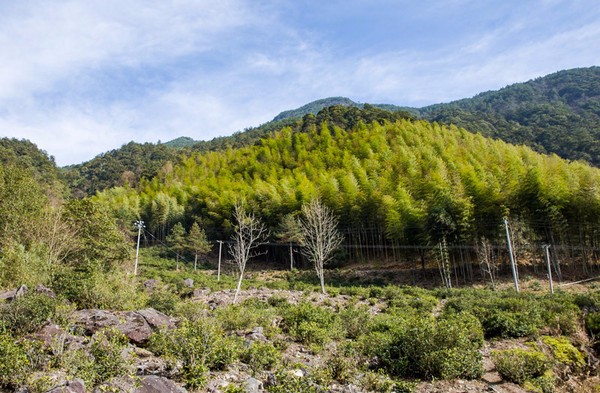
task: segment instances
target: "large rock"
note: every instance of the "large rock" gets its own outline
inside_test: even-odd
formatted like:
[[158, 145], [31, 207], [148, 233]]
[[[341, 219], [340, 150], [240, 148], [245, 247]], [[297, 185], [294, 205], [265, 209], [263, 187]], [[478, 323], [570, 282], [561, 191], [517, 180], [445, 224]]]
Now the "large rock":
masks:
[[72, 381], [67, 381], [65, 385], [55, 387], [46, 393], [86, 393], [85, 383], [81, 380], [77, 379]]
[[107, 327], [115, 327], [120, 331], [133, 343], [139, 345], [145, 344], [152, 333], [152, 329], [143, 316], [136, 312], [113, 312], [91, 309], [93, 310], [81, 310], [75, 313], [76, 324], [83, 327], [86, 333], [91, 335]]
[[168, 316], [152, 308], [146, 308], [148, 309], [139, 310], [138, 313], [144, 317], [146, 321], [152, 329], [157, 329], [168, 328], [170, 329], [175, 328], [175, 321]]
[[142, 379], [127, 377], [121, 377], [113, 379], [107, 383], [101, 385], [94, 390], [94, 393], [102, 393], [108, 391], [112, 391], [138, 393], [186, 393], [186, 390], [176, 385], [173, 381], [163, 377], [153, 376], [145, 376], [140, 378]]

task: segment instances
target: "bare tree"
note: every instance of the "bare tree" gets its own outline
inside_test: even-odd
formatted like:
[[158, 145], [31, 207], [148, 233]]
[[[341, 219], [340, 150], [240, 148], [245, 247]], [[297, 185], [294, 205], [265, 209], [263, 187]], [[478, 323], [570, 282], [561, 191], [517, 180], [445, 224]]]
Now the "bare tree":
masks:
[[324, 278], [324, 265], [332, 259], [334, 251], [341, 246], [343, 239], [337, 228], [338, 221], [331, 210], [321, 203], [320, 199], [313, 199], [311, 202], [302, 206], [302, 217], [299, 222], [302, 229], [302, 253], [313, 263], [321, 284], [322, 293], [325, 293]]
[[254, 251], [268, 236], [268, 231], [265, 225], [255, 216], [251, 213], [247, 212], [243, 202], [237, 202], [234, 207], [233, 217], [236, 223], [235, 229], [232, 238], [232, 242], [228, 245], [229, 251], [234, 261], [237, 265], [240, 273], [236, 291], [233, 302], [236, 303], [241, 286], [246, 265], [249, 259], [257, 255]]

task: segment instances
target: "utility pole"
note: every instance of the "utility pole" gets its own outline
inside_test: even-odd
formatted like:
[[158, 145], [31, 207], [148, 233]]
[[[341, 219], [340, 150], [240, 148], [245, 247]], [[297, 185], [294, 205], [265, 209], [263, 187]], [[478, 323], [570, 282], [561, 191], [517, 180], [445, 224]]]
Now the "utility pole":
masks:
[[554, 294], [553, 281], [551, 269], [550, 255], [549, 252], [550, 245], [542, 245], [545, 250], [546, 261], [548, 274], [549, 281], [551, 294]]
[[138, 229], [137, 244], [136, 251], [136, 255], [134, 269], [134, 275], [137, 275], [137, 271], [139, 256], [140, 239], [141, 235], [141, 231], [145, 226], [143, 221], [138, 219], [135, 223], [135, 225]]
[[513, 276], [515, 289], [517, 293], [519, 292], [519, 288], [518, 279], [515, 261], [514, 258], [514, 254], [508, 226], [508, 220], [505, 216], [503, 220], [506, 232], [506, 234], [508, 246], [512, 272]]
[[221, 256], [223, 241], [219, 240], [217, 241], [219, 244], [219, 251], [218, 268], [218, 281], [220, 281], [221, 263]]

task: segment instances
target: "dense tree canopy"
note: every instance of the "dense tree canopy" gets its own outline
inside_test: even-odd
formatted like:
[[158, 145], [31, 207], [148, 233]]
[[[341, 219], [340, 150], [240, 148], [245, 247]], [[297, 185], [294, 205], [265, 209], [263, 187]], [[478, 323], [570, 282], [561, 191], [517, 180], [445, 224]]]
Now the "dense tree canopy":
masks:
[[209, 239], [226, 238], [231, 230], [231, 213], [234, 202], [241, 197], [246, 198], [250, 206], [275, 232], [284, 215], [299, 211], [302, 204], [317, 196], [340, 217], [340, 228], [350, 240], [358, 236], [367, 236], [374, 241], [397, 241], [407, 244], [435, 244], [445, 237], [449, 242], [474, 241], [481, 237], [495, 238], [501, 235], [500, 226], [505, 215], [518, 218], [531, 227], [541, 241], [548, 238], [584, 228], [589, 232], [585, 242], [597, 242], [598, 233], [594, 226], [600, 216], [600, 171], [580, 162], [570, 163], [555, 156], [543, 156], [526, 147], [514, 146], [454, 127], [407, 119], [371, 121], [369, 109], [364, 111], [354, 108], [332, 107], [313, 117], [309, 114], [294, 128], [287, 127], [254, 146], [192, 155], [173, 168], [169, 175], [161, 179], [142, 180], [138, 189], [116, 189], [98, 196], [110, 205], [111, 195], [120, 195], [119, 200], [140, 201], [139, 208], [130, 210], [131, 217], [141, 215], [145, 221], [158, 223], [151, 228], [160, 238], [177, 222], [184, 221], [189, 229], [194, 217], [202, 217]]
[[448, 124], [455, 124], [468, 130], [516, 144], [525, 144], [543, 153], [555, 153], [565, 158], [586, 160], [598, 166], [600, 162], [600, 66], [562, 71], [524, 83], [512, 85], [500, 90], [482, 93], [474, 97], [445, 104], [440, 104], [420, 109], [421, 116], [431, 121], [438, 121]]

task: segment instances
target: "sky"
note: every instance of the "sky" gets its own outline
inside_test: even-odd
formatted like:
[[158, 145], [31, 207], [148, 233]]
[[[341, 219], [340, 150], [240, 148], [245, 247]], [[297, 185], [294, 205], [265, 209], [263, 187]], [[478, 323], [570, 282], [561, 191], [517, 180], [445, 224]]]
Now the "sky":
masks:
[[75, 0], [0, 0], [0, 137], [27, 138], [54, 157], [59, 166], [81, 163], [133, 140], [137, 142], [165, 142], [183, 135], [205, 141], [265, 123], [281, 112], [329, 96], [343, 96], [359, 102], [419, 107], [464, 98], [569, 68], [600, 65], [600, 8], [595, 0], [218, 0]]

